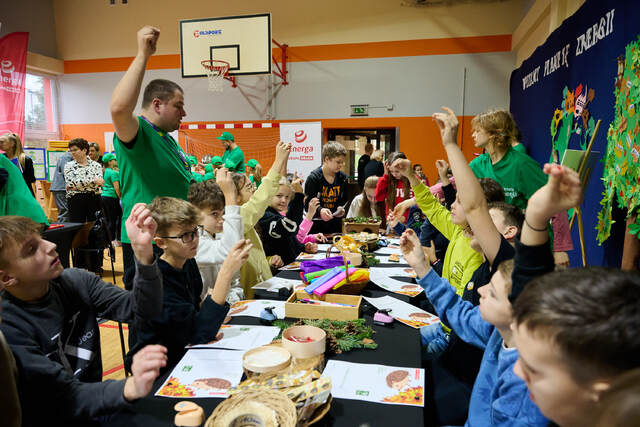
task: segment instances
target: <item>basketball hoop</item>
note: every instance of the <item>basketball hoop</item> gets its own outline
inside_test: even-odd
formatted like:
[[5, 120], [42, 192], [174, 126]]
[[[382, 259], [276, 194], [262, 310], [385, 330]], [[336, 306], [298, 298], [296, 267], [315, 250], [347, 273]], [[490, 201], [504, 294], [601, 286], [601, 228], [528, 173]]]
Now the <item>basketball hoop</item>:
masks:
[[200, 62], [205, 69], [207, 75], [208, 81], [208, 90], [214, 92], [223, 92], [223, 86], [224, 78], [227, 74], [229, 70], [230, 65], [228, 62], [220, 60], [204, 60]]

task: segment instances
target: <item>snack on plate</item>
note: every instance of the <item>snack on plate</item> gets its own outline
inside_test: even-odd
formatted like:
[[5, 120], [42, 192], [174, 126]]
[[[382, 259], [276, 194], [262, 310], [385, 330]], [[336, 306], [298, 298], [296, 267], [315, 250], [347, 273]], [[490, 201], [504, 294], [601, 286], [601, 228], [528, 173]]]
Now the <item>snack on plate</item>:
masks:
[[389, 262], [400, 262], [400, 256], [397, 254], [391, 254], [388, 259]]

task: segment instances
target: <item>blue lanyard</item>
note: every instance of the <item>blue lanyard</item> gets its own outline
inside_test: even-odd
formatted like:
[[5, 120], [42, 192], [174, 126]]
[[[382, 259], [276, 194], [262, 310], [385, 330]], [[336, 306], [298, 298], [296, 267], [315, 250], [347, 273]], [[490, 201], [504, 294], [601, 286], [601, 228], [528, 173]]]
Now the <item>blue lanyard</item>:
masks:
[[187, 159], [185, 154], [179, 147], [178, 143], [166, 132], [160, 129], [152, 123], [145, 117], [142, 114], [140, 117], [148, 123], [163, 139], [167, 143], [169, 147], [181, 160], [186, 171], [191, 172], [190, 166]]

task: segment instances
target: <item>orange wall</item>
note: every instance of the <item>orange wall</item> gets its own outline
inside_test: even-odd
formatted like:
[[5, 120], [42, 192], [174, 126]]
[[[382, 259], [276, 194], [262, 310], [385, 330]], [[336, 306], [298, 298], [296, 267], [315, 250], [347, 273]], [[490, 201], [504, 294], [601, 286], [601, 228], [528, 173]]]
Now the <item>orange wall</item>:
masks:
[[[447, 159], [441, 143], [439, 130], [431, 117], [395, 117], [393, 118], [354, 118], [336, 119], [302, 120], [298, 121], [320, 121], [324, 129], [355, 129], [378, 128], [398, 128], [399, 144], [399, 150], [404, 152], [413, 163], [421, 163], [424, 170], [432, 183], [437, 179], [437, 172], [434, 164], [437, 159]], [[62, 139], [70, 139], [81, 136], [89, 141], [97, 142], [104, 151], [104, 132], [113, 132], [113, 124], [67, 124], [61, 126]], [[469, 162], [475, 157], [470, 123], [473, 116], [459, 116], [462, 130], [459, 136], [459, 140], [462, 144], [462, 149]], [[257, 158], [265, 168], [269, 167], [273, 159], [272, 156], [266, 155], [262, 158]], [[180, 142], [184, 147], [184, 138], [180, 137]], [[189, 122], [190, 125], [204, 122]], [[290, 123], [296, 120], [285, 120]], [[243, 146], [240, 140], [238, 145]]]

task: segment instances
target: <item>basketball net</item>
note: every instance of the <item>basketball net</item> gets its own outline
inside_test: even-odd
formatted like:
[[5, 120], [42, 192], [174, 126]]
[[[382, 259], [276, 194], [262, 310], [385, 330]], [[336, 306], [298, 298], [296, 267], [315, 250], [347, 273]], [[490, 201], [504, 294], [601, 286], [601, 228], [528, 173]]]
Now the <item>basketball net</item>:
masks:
[[229, 70], [230, 65], [228, 62], [220, 60], [202, 60], [201, 63], [206, 72], [208, 80], [208, 90], [214, 92], [222, 92], [224, 88], [223, 84], [224, 82], [224, 78], [227, 74]]

